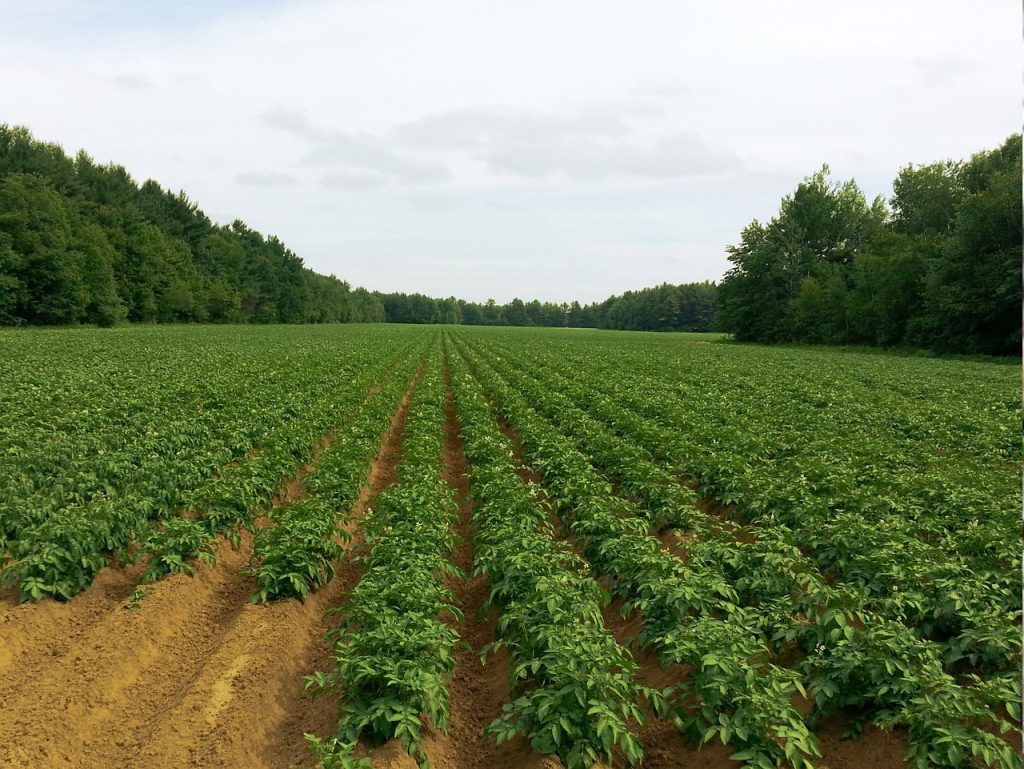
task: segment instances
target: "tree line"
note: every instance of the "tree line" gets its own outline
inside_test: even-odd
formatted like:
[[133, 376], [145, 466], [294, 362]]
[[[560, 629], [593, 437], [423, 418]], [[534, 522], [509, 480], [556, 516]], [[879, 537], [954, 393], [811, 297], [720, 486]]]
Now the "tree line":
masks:
[[577, 301], [562, 303], [527, 301], [516, 298], [505, 304], [497, 304], [493, 298], [481, 303], [470, 302], [452, 297], [438, 299], [419, 294], [390, 293], [381, 295], [388, 322], [431, 324], [430, 323], [502, 326], [573, 327], [660, 331], [709, 331], [715, 329], [717, 310], [717, 286], [712, 282], [675, 285], [667, 284], [610, 297], [602, 302], [582, 305]]
[[226, 226], [215, 224], [183, 193], [172, 193], [150, 179], [139, 187], [121, 165], [98, 165], [83, 151], [70, 159], [58, 145], [35, 140], [26, 128], [0, 125], [0, 325], [55, 325], [84, 323], [107, 326], [122, 322], [179, 322], [278, 323], [384, 321], [381, 298], [335, 277], [314, 273], [275, 236], [266, 237], [238, 219]]
[[275, 236], [264, 236], [238, 219], [227, 225], [214, 224], [184, 192], [174, 193], [149, 180], [139, 186], [119, 164], [99, 165], [83, 151], [70, 158], [59, 145], [36, 140], [26, 128], [0, 125], [0, 325], [41, 325], [198, 322], [249, 323], [385, 322], [531, 326], [563, 326], [658, 330], [707, 330], [714, 324], [716, 286], [710, 283], [660, 287], [622, 294], [594, 304], [525, 302], [517, 298], [502, 306], [492, 300], [482, 303], [405, 294], [368, 292], [334, 276], [323, 276], [305, 267], [301, 259]]
[[1021, 342], [1021, 137], [1015, 134], [997, 149], [976, 154], [968, 160], [905, 166], [894, 180], [892, 198], [868, 201], [855, 181], [834, 182], [827, 166], [803, 181], [768, 222], [753, 221], [727, 251], [732, 266], [720, 283], [663, 284], [589, 304], [522, 301], [480, 303], [412, 294], [371, 292], [311, 270], [278, 237], [262, 235], [238, 219], [227, 225], [214, 224], [184, 192], [173, 193], [151, 180], [138, 186], [122, 166], [96, 164], [84, 151], [71, 158], [58, 145], [35, 140], [26, 128], [0, 125], [0, 325], [40, 325], [190, 322], [257, 323], [376, 322], [604, 328], [661, 331], [729, 330], [739, 341], [850, 344], [926, 348], [945, 353], [1019, 354]]
[[738, 244], [727, 248], [732, 266], [720, 284], [721, 325], [740, 341], [859, 344], [924, 348], [944, 353], [1019, 354], [1021, 345], [1022, 173], [1020, 135], [1014, 135], [996, 150], [980, 152], [966, 161], [948, 161], [902, 168], [893, 183], [893, 195], [888, 202], [879, 197], [869, 204], [855, 181], [833, 182], [827, 166], [803, 181], [781, 204], [778, 214], [765, 224], [756, 220], [743, 230]]

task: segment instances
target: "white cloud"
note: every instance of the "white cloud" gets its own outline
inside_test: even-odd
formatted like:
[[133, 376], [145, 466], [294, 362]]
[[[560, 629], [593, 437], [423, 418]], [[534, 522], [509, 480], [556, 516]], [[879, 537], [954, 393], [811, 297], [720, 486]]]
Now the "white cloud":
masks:
[[303, 163], [312, 166], [340, 166], [372, 172], [398, 182], [411, 183], [434, 183], [448, 180], [452, 175], [444, 164], [430, 158], [420, 159], [392, 150], [382, 138], [366, 133], [355, 133], [317, 127], [299, 110], [289, 110], [277, 108], [260, 113], [259, 119], [266, 125], [286, 132], [307, 143], [301, 159]]
[[417, 146], [441, 150], [484, 149], [493, 144], [542, 144], [546, 142], [598, 138], [620, 138], [632, 132], [620, 114], [602, 109], [590, 109], [569, 117], [533, 112], [506, 112], [478, 109], [464, 109], [430, 116], [398, 125], [394, 131], [396, 137]]
[[735, 153], [712, 145], [692, 131], [676, 131], [642, 142], [626, 118], [653, 113], [642, 104], [630, 110], [621, 106], [585, 109], [567, 117], [553, 114], [471, 110], [454, 111], [399, 125], [393, 132], [395, 137], [414, 146], [439, 151], [465, 150], [495, 174], [537, 178], [559, 176], [573, 180], [595, 180], [613, 177], [670, 178], [710, 172], [736, 170], [742, 164]]
[[870, 196], [883, 191], [901, 165], [969, 155], [1019, 130], [1019, 5], [961, 0], [874, 0], [842, 5], [809, 0], [736, 0], [727, 4], [637, 0], [628, 10], [612, 0], [501, 3], [496, 0], [316, 0], [141, 4], [131, 0], [8, 0], [0, 32], [0, 120], [28, 125], [38, 136], [126, 166], [133, 176], [185, 191], [205, 209], [278, 235], [314, 268], [373, 288], [414, 290], [441, 295], [596, 299], [647, 283], [718, 278], [727, 266], [723, 251], [749, 219], [769, 217], [802, 177], [828, 161], [837, 177], [856, 176]]
[[128, 73], [122, 73], [112, 78], [112, 82], [116, 85], [127, 90], [134, 91], [143, 91], [152, 88], [153, 84], [145, 78]]
[[938, 87], [950, 86], [956, 80], [963, 77], [967, 77], [979, 70], [979, 65], [975, 62], [955, 54], [938, 54], [927, 56], [918, 56], [913, 59], [913, 64], [919, 74], [921, 79], [926, 85]]
[[364, 191], [378, 188], [385, 184], [387, 180], [383, 175], [363, 172], [335, 172], [324, 175], [320, 180], [320, 184], [324, 187], [337, 190]]
[[276, 187], [293, 185], [297, 183], [297, 179], [290, 174], [268, 171], [251, 171], [236, 174], [234, 178], [237, 183], [245, 186], [254, 187]]

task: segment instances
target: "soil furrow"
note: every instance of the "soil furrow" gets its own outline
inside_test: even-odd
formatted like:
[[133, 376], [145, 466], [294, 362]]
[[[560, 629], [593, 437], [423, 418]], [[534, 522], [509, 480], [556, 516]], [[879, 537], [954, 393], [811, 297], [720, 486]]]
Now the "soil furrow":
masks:
[[472, 576], [474, 558], [471, 519], [475, 505], [469, 482], [470, 469], [459, 432], [448, 366], [443, 367], [446, 395], [444, 449], [444, 476], [455, 493], [458, 504], [457, 534], [460, 539], [451, 559], [466, 575], [463, 579], [450, 578], [445, 582], [454, 592], [466, 619], [456, 626], [465, 645], [457, 650], [455, 667], [450, 684], [451, 717], [448, 735], [432, 733], [424, 743], [432, 765], [438, 769], [480, 769], [551, 768], [561, 766], [556, 760], [533, 751], [526, 739], [519, 738], [498, 746], [484, 731], [489, 723], [500, 715], [503, 706], [509, 699], [507, 653], [503, 650], [490, 656], [485, 664], [480, 662], [480, 650], [494, 639], [498, 610], [493, 607], [484, 615], [481, 610], [489, 595], [490, 588], [485, 575]]
[[396, 410], [357, 502], [344, 525], [354, 536], [333, 580], [302, 603], [291, 600], [264, 605], [246, 604], [231, 629], [185, 694], [140, 741], [139, 757], [126, 766], [255, 767], [285, 769], [307, 758], [302, 732], [319, 730], [318, 718], [327, 722], [328, 732], [335, 725], [328, 698], [314, 703], [303, 691], [304, 676], [329, 665], [330, 649], [325, 637], [331, 623], [324, 610], [339, 603], [358, 579], [358, 568], [350, 556], [359, 551], [358, 520], [373, 497], [393, 481], [411, 389]]
[[218, 567], [201, 562], [194, 576], [177, 574], [155, 583], [137, 611], [113, 609], [74, 640], [65, 653], [42, 666], [23, 666], [9, 674], [0, 708], [0, 760], [0, 764], [30, 767], [110, 767], [124, 764], [110, 758], [130, 745], [143, 717], [165, 707], [182, 677], [187, 676], [212, 649], [253, 589], [238, 577], [246, 564], [251, 543], [247, 535], [238, 551], [222, 540], [217, 549]]
[[101, 570], [91, 586], [69, 602], [46, 599], [38, 603], [15, 604], [17, 590], [12, 590], [9, 604], [0, 608], [0, 676], [5, 682], [0, 694], [0, 706], [5, 693], [11, 689], [14, 671], [52, 664], [53, 659], [64, 654], [76, 637], [114, 610], [134, 591], [145, 568], [145, 564], [137, 563], [129, 566], [112, 566]]
[[[217, 543], [217, 567], [200, 562], [194, 576], [176, 574], [152, 584], [137, 610], [124, 610], [124, 599], [134, 586], [138, 573], [118, 579], [116, 570], [105, 570], [92, 588], [67, 604], [48, 603], [14, 608], [8, 613], [51, 618], [58, 639], [74, 626], [74, 616], [95, 605], [85, 617], [91, 622], [71, 639], [46, 653], [10, 655], [18, 664], [10, 670], [0, 694], [0, 766], [84, 768], [147, 766], [289, 767], [291, 758], [260, 764], [257, 753], [269, 745], [273, 726], [290, 717], [289, 703], [298, 710], [302, 677], [314, 668], [315, 647], [323, 644], [322, 609], [337, 601], [347, 588], [345, 581], [337, 579], [306, 604], [289, 602], [267, 607], [247, 603], [255, 588], [252, 578], [242, 576], [251, 556], [251, 537], [244, 533], [238, 551], [222, 539]], [[371, 480], [386, 476], [389, 451], [385, 446], [374, 465]], [[398, 410], [387, 438], [397, 440], [405, 414]], [[300, 486], [278, 493], [279, 501], [303, 492]], [[42, 631], [44, 622], [21, 623], [29, 633]]]

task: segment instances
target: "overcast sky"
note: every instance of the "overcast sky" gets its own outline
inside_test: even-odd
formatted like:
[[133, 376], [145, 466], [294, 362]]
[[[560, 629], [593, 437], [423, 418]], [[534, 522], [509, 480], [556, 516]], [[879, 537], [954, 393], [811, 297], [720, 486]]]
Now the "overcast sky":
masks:
[[956, 158], [997, 145], [1021, 125], [1021, 8], [1008, 0], [757, 1], [441, 0], [176, 0], [4, 0], [0, 39], [0, 122], [27, 125], [37, 137], [123, 165], [140, 183], [149, 177], [174, 190], [183, 189], [217, 222], [241, 219], [263, 232], [276, 234], [313, 268], [376, 290], [418, 291], [437, 296], [597, 300], [642, 286], [720, 278], [728, 266], [724, 250], [752, 218], [768, 218], [800, 180], [828, 161], [836, 178], [856, 178], [868, 195], [883, 194], [904, 164]]

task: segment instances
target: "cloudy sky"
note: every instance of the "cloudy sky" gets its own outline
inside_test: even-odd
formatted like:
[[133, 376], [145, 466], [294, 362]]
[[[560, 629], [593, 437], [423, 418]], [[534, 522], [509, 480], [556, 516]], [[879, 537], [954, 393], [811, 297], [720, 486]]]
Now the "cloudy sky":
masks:
[[124, 166], [140, 182], [150, 177], [175, 190], [184, 189], [215, 221], [243, 220], [263, 232], [277, 234], [313, 268], [370, 288], [506, 301], [512, 297], [588, 301], [642, 286], [719, 278], [728, 266], [723, 249], [752, 218], [769, 218], [800, 179], [828, 162], [837, 178], [855, 177], [869, 195], [884, 194], [900, 166], [954, 157], [997, 145], [1021, 124], [1021, 9], [1007, 0], [862, 0], [854, 4], [796, 0], [680, 0], [617, 2], [598, 0], [181, 0], [157, 3], [134, 0], [5, 0], [0, 35], [0, 122], [27, 125], [37, 136]]

